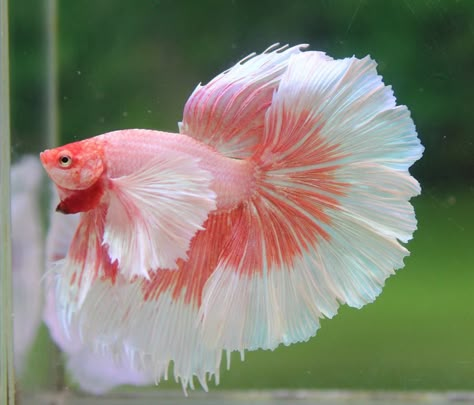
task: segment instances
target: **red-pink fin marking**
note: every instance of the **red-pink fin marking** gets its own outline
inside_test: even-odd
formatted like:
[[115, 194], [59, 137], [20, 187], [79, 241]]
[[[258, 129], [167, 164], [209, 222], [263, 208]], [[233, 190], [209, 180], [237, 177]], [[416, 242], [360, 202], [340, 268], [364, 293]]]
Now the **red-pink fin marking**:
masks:
[[180, 132], [191, 136], [205, 143], [214, 147], [226, 156], [237, 158], [251, 157], [262, 137], [265, 114], [272, 101], [272, 96], [286, 67], [291, 56], [299, 53], [307, 45], [299, 45], [290, 48], [273, 46], [263, 53], [255, 56], [251, 55], [216, 77], [204, 86], [198, 85], [188, 100], [184, 109], [183, 120], [180, 126]]
[[368, 58], [361, 59], [330, 60], [318, 53], [307, 52], [291, 56], [265, 119], [264, 141], [253, 157], [261, 169], [256, 196], [245, 206], [240, 224], [232, 231], [234, 236], [204, 288], [200, 312], [205, 340], [227, 350], [272, 349], [282, 343], [287, 344], [306, 340], [315, 334], [322, 316], [330, 317], [335, 314], [340, 302], [359, 307], [374, 300], [379, 293], [386, 278], [403, 265], [403, 258], [409, 253], [398, 241], [408, 241], [417, 226], [409, 199], [420, 192], [419, 184], [408, 173], [408, 167], [421, 156], [423, 150], [406, 107], [397, 107], [390, 88], [384, 86], [375, 69], [375, 63]]
[[[156, 382], [168, 378], [169, 365], [173, 362], [174, 378], [180, 381], [184, 388], [194, 388], [193, 377], [197, 378], [202, 386], [207, 390], [207, 382], [212, 375], [218, 383], [222, 350], [213, 343], [204, 341], [198, 314], [203, 287], [218, 262], [220, 253], [231, 236], [234, 219], [226, 214], [211, 214], [204, 225], [205, 230], [199, 230], [192, 241], [188, 261], [178, 260], [178, 269], [174, 271], [157, 271], [151, 274], [149, 280], [136, 278], [132, 281], [126, 281], [121, 275], [114, 284], [108, 280], [97, 280], [93, 285], [81, 309], [73, 318], [74, 325], [85, 325], [81, 332], [86, 342], [95, 345], [103, 351], [116, 353], [126, 359], [134, 368], [155, 376]], [[116, 342], [127, 342], [129, 349], [128, 353], [117, 352]]]
[[117, 263], [112, 263], [105, 247], [102, 243], [102, 237], [106, 211], [106, 207], [102, 206], [97, 209], [80, 214], [80, 221], [71, 243], [67, 256], [62, 260], [56, 261], [51, 270], [56, 273], [57, 281], [56, 286], [57, 290], [56, 295], [62, 306], [62, 319], [63, 325], [67, 330], [72, 314], [78, 310], [82, 304], [94, 282], [100, 278], [104, 278], [114, 282], [117, 274]]

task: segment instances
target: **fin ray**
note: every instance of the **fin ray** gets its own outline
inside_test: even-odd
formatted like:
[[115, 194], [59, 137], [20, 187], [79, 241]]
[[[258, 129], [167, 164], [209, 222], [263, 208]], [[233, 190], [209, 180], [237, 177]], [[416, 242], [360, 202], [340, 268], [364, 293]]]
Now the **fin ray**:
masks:
[[112, 189], [103, 238], [103, 242], [107, 247], [112, 262], [118, 261], [121, 273], [130, 278], [136, 275], [147, 278], [151, 272], [157, 269], [176, 269], [178, 259], [186, 259], [190, 241], [197, 231], [201, 229], [210, 211], [215, 209], [215, 194], [210, 188], [211, 174], [198, 166], [198, 161], [189, 156], [176, 154], [169, 152], [164, 160], [154, 160], [141, 170], [130, 175], [111, 180]]
[[[205, 285], [200, 315], [203, 320], [205, 339], [214, 339], [219, 347], [229, 350], [273, 349], [280, 343], [286, 344], [309, 339], [319, 327], [319, 318], [333, 316], [342, 302], [358, 308], [374, 300], [380, 292], [386, 278], [403, 265], [403, 259], [409, 253], [399, 242], [409, 240], [417, 225], [409, 199], [420, 192], [418, 184], [408, 173], [408, 167], [421, 156], [422, 149], [413, 124], [405, 107], [397, 107], [391, 89], [385, 86], [375, 71], [375, 63], [368, 58], [360, 60], [353, 58], [337, 61], [329, 60], [316, 53], [300, 53], [291, 57], [266, 115], [263, 142], [253, 157], [263, 172], [257, 181], [257, 194], [243, 211], [243, 217], [232, 231], [236, 237]], [[238, 250], [243, 254], [235, 258], [229, 253]]]
[[[179, 260], [179, 267], [177, 271], [158, 271], [150, 275], [150, 280], [136, 278], [130, 281], [119, 275], [115, 284], [106, 279], [96, 280], [79, 311], [73, 314], [71, 327], [78, 327], [86, 342], [107, 353], [116, 353], [122, 363], [128, 364], [132, 368], [151, 376], [158, 382], [163, 379], [167, 379], [170, 363], [173, 362], [174, 378], [182, 384], [184, 390], [193, 387], [194, 375], [206, 390], [206, 380], [214, 374], [217, 382], [223, 350], [213, 343], [204, 341], [198, 316], [203, 286], [215, 268], [219, 253], [225, 244], [232, 226], [226, 215], [212, 214], [204, 224], [205, 230], [198, 231], [191, 244], [188, 261]], [[127, 342], [128, 352], [117, 350], [115, 342]], [[202, 255], [203, 250], [216, 254]]]
[[260, 55], [251, 54], [247, 57], [203, 86], [199, 85], [190, 96], [184, 108], [183, 120], [180, 124], [180, 132], [194, 137], [214, 147], [227, 156], [237, 158], [246, 158], [251, 156], [261, 140], [265, 114], [267, 109], [271, 102], [273, 93], [277, 87], [281, 76], [286, 68], [290, 57], [299, 53], [307, 45], [300, 45], [289, 48], [285, 47], [272, 46]]

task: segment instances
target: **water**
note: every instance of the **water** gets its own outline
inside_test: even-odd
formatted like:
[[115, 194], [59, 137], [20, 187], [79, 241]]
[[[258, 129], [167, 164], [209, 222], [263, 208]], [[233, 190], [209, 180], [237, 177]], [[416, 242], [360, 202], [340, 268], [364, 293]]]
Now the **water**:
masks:
[[[172, 404], [181, 402], [230, 404], [251, 403], [392, 404], [474, 402], [474, 313], [472, 307], [474, 222], [471, 210], [474, 202], [472, 125], [470, 113], [474, 3], [429, 1], [409, 2], [341, 1], [337, 5], [326, 1], [259, 3], [235, 0], [221, 3], [151, 1], [141, 4], [106, 1], [96, 4], [57, 4], [52, 0], [28, 4], [23, 0], [10, 3], [10, 55], [5, 45], [6, 15], [2, 0], [2, 84], [8, 60], [11, 74], [11, 97], [2, 85], [1, 146], [2, 204], [1, 307], [2, 405], [6, 402], [6, 386], [13, 367], [9, 303], [15, 293], [24, 307], [16, 310], [15, 322], [24, 324], [16, 338], [16, 381], [19, 403], [95, 404], [152, 403]], [[6, 177], [10, 154], [15, 165], [26, 155], [36, 155], [46, 147], [85, 138], [120, 128], [148, 128], [176, 132], [185, 102], [199, 81], [204, 83], [251, 52], [260, 52], [276, 41], [293, 44], [309, 42], [312, 50], [323, 50], [335, 58], [371, 55], [378, 63], [378, 71], [393, 87], [398, 103], [408, 105], [425, 149], [424, 157], [410, 170], [423, 186], [422, 195], [413, 200], [419, 224], [404, 268], [388, 280], [381, 295], [373, 304], [357, 310], [343, 306], [332, 320], [323, 320], [318, 335], [307, 342], [267, 351], [247, 352], [244, 361], [234, 352], [229, 371], [222, 367], [219, 387], [209, 382], [210, 393], [194, 392], [185, 399], [178, 384], [170, 380], [157, 387], [129, 387], [108, 392], [98, 379], [105, 371], [94, 366], [94, 356], [78, 350], [74, 357], [64, 355], [52, 342], [47, 327], [39, 325], [46, 302], [42, 301], [43, 250], [35, 251], [33, 245], [43, 246], [49, 208], [49, 188], [39, 166], [34, 166], [11, 186], [37, 189], [19, 216], [24, 222], [18, 235], [28, 246], [17, 256], [29, 261], [26, 284], [10, 289], [8, 219], [9, 193]], [[68, 369], [89, 360], [87, 391], [106, 391], [102, 397], [82, 393]], [[10, 103], [12, 136], [9, 146], [7, 110]], [[128, 377], [139, 385], [144, 381], [139, 373]]]

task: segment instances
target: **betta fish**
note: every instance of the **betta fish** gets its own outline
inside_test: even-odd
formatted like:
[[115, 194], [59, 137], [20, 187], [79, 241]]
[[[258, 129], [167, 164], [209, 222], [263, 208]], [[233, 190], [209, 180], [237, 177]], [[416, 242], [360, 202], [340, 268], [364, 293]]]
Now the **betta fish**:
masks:
[[65, 214], [80, 213], [80, 220], [66, 257], [55, 264], [57, 312], [66, 331], [78, 329], [83, 339], [98, 351], [109, 352], [127, 360], [138, 370], [153, 374], [157, 382], [168, 377], [169, 366], [172, 361], [174, 378], [186, 388], [194, 388], [194, 376], [207, 391], [207, 380], [214, 376], [218, 384], [222, 354], [246, 350], [269, 349], [307, 340], [316, 334], [322, 317], [332, 318], [341, 304], [359, 308], [377, 298], [385, 281], [409, 253], [405, 246], [416, 230], [416, 218], [409, 200], [420, 193], [420, 184], [409, 174], [409, 168], [424, 152], [408, 109], [397, 103], [390, 86], [385, 86], [371, 57], [335, 60], [322, 52], [304, 51], [305, 45], [290, 47], [272, 47], [258, 55], [252, 54], [204, 85], [198, 85], [187, 101], [178, 134], [144, 129], [118, 130], [42, 152], [41, 162], [56, 186], [60, 201], [56, 210]]

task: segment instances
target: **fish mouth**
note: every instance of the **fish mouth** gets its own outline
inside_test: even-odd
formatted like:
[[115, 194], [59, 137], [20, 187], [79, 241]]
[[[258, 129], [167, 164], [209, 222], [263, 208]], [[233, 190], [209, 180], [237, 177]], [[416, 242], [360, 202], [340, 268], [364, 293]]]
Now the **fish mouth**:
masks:
[[46, 152], [49, 150], [47, 150], [43, 152], [40, 152], [40, 160], [44, 166], [45, 162], [46, 164]]
[[61, 200], [59, 204], [57, 206], [55, 210], [57, 212], [59, 212], [63, 214], [68, 214], [69, 212], [65, 208], [65, 204], [63, 200]]
[[49, 149], [39, 153], [40, 160], [44, 167], [45, 165], [45, 167], [50, 163], [51, 159], [51, 154]]

